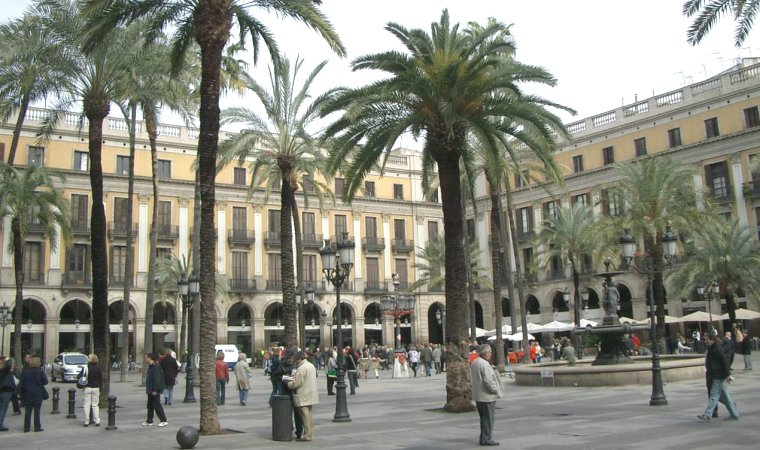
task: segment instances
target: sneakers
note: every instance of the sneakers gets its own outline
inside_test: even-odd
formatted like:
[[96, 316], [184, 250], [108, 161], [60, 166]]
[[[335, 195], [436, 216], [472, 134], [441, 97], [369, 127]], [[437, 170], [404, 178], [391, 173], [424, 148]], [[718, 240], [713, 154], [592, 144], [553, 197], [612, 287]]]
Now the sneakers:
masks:
[[710, 417], [703, 414], [697, 416], [698, 420], [702, 422], [710, 422], [711, 420], [711, 418]]
[[158, 427], [164, 427], [168, 425], [168, 422], [160, 422], [158, 425]]
[[84, 427], [88, 427], [89, 426], [89, 422], [85, 422], [83, 425]]
[[142, 426], [146, 427], [150, 427], [154, 425], [153, 424], [152, 422], [147, 422], [147, 421], [142, 423]]

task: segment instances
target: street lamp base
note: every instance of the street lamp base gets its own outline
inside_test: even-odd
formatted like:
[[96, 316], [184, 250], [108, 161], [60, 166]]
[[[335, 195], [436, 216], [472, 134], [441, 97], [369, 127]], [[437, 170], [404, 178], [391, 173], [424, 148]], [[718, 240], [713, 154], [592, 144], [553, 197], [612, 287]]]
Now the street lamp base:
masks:
[[196, 401], [194, 394], [194, 378], [191, 373], [190, 374], [191, 369], [187, 369], [186, 378], [186, 390], [184, 399], [182, 403], [195, 403]]
[[[347, 406], [345, 376], [345, 375], [341, 369], [337, 374], [336, 395], [336, 408], [333, 420], [333, 422], [351, 422], [351, 418]], [[349, 382], [353, 382], [351, 379]]]

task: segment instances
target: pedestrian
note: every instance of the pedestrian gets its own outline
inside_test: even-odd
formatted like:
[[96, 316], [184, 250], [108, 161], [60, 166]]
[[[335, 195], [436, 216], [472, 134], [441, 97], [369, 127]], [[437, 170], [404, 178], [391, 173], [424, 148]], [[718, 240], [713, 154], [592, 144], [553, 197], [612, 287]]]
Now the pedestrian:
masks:
[[32, 414], [34, 411], [34, 431], [39, 432], [43, 431], [40, 419], [40, 411], [42, 402], [47, 395], [43, 395], [43, 391], [47, 392], [44, 386], [48, 384], [48, 379], [44, 370], [41, 366], [41, 362], [39, 357], [34, 357], [29, 360], [28, 368], [24, 370], [20, 382], [21, 386], [19, 390], [19, 395], [25, 407], [25, 411], [24, 426], [23, 430], [25, 433], [30, 431]]
[[752, 367], [751, 358], [750, 359], [752, 348], [752, 341], [751, 332], [747, 331], [744, 335], [741, 345], [742, 353], [743, 354], [744, 368], [745, 371], [751, 371]]
[[293, 401], [303, 426], [303, 433], [296, 441], [310, 441], [314, 439], [313, 416], [313, 406], [319, 403], [316, 381], [316, 368], [307, 360], [303, 351], [295, 355], [295, 361], [296, 368], [294, 380], [288, 382], [288, 386], [293, 393]]
[[229, 370], [224, 358], [223, 352], [218, 352], [216, 357], [215, 366], [216, 390], [216, 401], [217, 405], [224, 405], [225, 403], [226, 391], [225, 393], [226, 386], [229, 382]]
[[706, 333], [706, 343], [708, 347], [705, 359], [705, 364], [706, 370], [709, 374], [712, 382], [708, 404], [703, 414], [698, 416], [699, 421], [709, 422], [717, 406], [718, 401], [722, 399], [726, 406], [730, 415], [726, 420], [739, 420], [739, 413], [728, 391], [728, 379], [730, 376], [730, 366], [728, 357], [723, 346], [718, 338], [711, 333]]
[[289, 387], [288, 382], [293, 380], [295, 377], [297, 369], [295, 358], [298, 352], [297, 348], [290, 348], [285, 351], [282, 362], [283, 373], [281, 390], [284, 395], [288, 395], [293, 406], [292, 411], [292, 418], [294, 425], [295, 434], [297, 439], [301, 438], [304, 431], [304, 427], [300, 416], [297, 411], [295, 402], [293, 389]]
[[561, 342], [562, 349], [561, 353], [561, 357], [567, 361], [569, 366], [574, 366], [576, 362], [576, 356], [574, 347], [570, 339], [566, 337], [562, 337]]
[[176, 358], [175, 358], [171, 349], [166, 349], [165, 353], [159, 364], [164, 374], [165, 382], [165, 388], [163, 391], [164, 405], [172, 405], [173, 389], [177, 381], [177, 376], [179, 371], [179, 367]]
[[275, 395], [278, 395], [282, 393], [282, 377], [284, 373], [283, 370], [282, 361], [278, 350], [277, 352], [272, 352], [270, 359], [269, 371], [270, 375], [270, 382], [272, 385], [272, 390], [269, 401], [269, 406], [271, 407]]
[[424, 366], [425, 374], [426, 378], [431, 376], [431, 372], [433, 360], [433, 353], [430, 347], [429, 343], [425, 343], [423, 348], [420, 354], [420, 358]]
[[250, 389], [250, 379], [252, 376], [252, 371], [247, 362], [245, 353], [239, 353], [238, 360], [234, 369], [239, 393], [240, 406], [246, 406], [248, 396], [248, 392]]
[[732, 366], [737, 347], [736, 335], [730, 331], [726, 331], [723, 345], [727, 355], [729, 366], [728, 365], [729, 371]]
[[326, 365], [327, 385], [327, 391], [328, 395], [335, 395], [333, 388], [335, 382], [337, 377], [337, 364], [335, 356], [333, 350], [327, 350], [328, 357]]
[[371, 359], [371, 368], [376, 379], [380, 379], [379, 378], [380, 358], [378, 354], [379, 350], [376, 350], [373, 354], [372, 358]]
[[343, 363], [344, 367], [344, 370], [348, 376], [350, 390], [349, 395], [355, 395], [355, 390], [358, 386], [357, 364], [357, 360], [350, 346], [345, 348], [344, 353], [344, 359]]
[[442, 352], [440, 347], [438, 344], [434, 344], [433, 347], [432, 354], [433, 352], [433, 360], [435, 371], [436, 374], [440, 374], [442, 370], [441, 363]]
[[417, 377], [417, 370], [419, 362], [419, 353], [416, 349], [416, 347], [412, 346], [408, 353], [408, 358], [409, 362], [414, 374], [414, 377]]
[[160, 401], [160, 396], [162, 391], [165, 387], [165, 378], [161, 368], [155, 361], [155, 356], [151, 353], [145, 354], [145, 365], [148, 367], [145, 381], [147, 398], [147, 420], [141, 424], [148, 427], [153, 425], [154, 411], [160, 420], [159, 427], [164, 427], [168, 425], [168, 421]]
[[501, 384], [490, 362], [492, 351], [490, 344], [483, 344], [478, 348], [479, 357], [472, 362], [471, 367], [472, 399], [475, 401], [480, 420], [480, 431], [479, 444], [482, 446], [493, 446], [500, 444], [492, 439], [492, 434], [495, 415], [495, 403], [497, 399], [502, 397], [502, 391]]
[[79, 378], [86, 377], [87, 383], [83, 390], [84, 427], [88, 427], [91, 422], [98, 428], [100, 424], [99, 410], [100, 390], [102, 387], [102, 372], [98, 364], [98, 357], [95, 353], [88, 356], [88, 365], [80, 373]]
[[11, 397], [16, 391], [16, 385], [13, 370], [12, 371], [13, 365], [11, 361], [7, 360], [5, 356], [0, 356], [0, 432], [8, 431], [8, 428], [4, 426], [4, 420], [6, 416], [8, 408], [11, 402]]

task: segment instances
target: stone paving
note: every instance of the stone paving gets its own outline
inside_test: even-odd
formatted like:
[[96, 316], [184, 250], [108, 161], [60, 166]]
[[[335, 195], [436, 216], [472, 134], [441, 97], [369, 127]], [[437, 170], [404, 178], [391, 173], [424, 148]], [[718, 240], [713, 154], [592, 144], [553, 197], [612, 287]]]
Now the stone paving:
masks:
[[[561, 388], [517, 386], [507, 381], [506, 397], [497, 403], [495, 437], [502, 446], [517, 449], [719, 449], [759, 448], [760, 434], [760, 354], [756, 352], [752, 359], [757, 371], [743, 372], [741, 357], [734, 362], [735, 379], [730, 389], [742, 416], [740, 421], [714, 420], [710, 423], [699, 423], [695, 417], [704, 410], [707, 399], [703, 380], [667, 383], [665, 389], [669, 405], [659, 407], [648, 406], [652, 386], [628, 386], [616, 388]], [[389, 371], [381, 371], [379, 379], [362, 380], [355, 396], [348, 395], [348, 408], [352, 419], [350, 423], [332, 423], [335, 397], [326, 396], [324, 372], [318, 378], [321, 402], [315, 409], [315, 442], [272, 442], [271, 415], [267, 402], [271, 386], [261, 370], [256, 370], [247, 408], [239, 405], [233, 377], [227, 391], [226, 405], [219, 407], [220, 423], [230, 433], [200, 438], [197, 449], [281, 449], [290, 447], [364, 449], [461, 449], [478, 448], [478, 413], [448, 414], [440, 411], [445, 399], [445, 374], [407, 379], [391, 379]], [[117, 430], [106, 432], [107, 413], [101, 409], [102, 427], [83, 428], [81, 402], [77, 402], [77, 419], [66, 419], [67, 403], [62, 401], [60, 415], [51, 415], [51, 401], [43, 402], [42, 433], [22, 433], [22, 416], [7, 416], [8, 432], [0, 433], [0, 448], [33, 449], [163, 449], [178, 448], [174, 435], [181, 425], [198, 425], [199, 404], [183, 404], [184, 376], [175, 388], [175, 403], [166, 407], [169, 423], [166, 428], [142, 428], [146, 413], [144, 388], [139, 385], [139, 375], [132, 373], [130, 383], [112, 382], [112, 393], [118, 397]], [[51, 383], [62, 388], [62, 399], [73, 384]], [[727, 416], [724, 407], [719, 406], [720, 415]]]

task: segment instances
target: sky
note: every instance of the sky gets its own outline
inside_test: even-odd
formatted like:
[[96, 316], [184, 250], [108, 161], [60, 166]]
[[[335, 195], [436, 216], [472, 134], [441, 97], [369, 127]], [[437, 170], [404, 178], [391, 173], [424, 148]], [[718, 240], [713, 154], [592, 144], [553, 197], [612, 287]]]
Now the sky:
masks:
[[[316, 33], [293, 21], [263, 14], [256, 14], [273, 32], [282, 51], [292, 60], [298, 55], [305, 60], [303, 68], [309, 70], [324, 59], [330, 61], [313, 86], [313, 92], [318, 93], [335, 86], [357, 87], [375, 80], [381, 74], [369, 71], [351, 72], [350, 61], [363, 54], [403, 49], [396, 38], [384, 29], [385, 23], [396, 22], [408, 28], [421, 28], [429, 32], [431, 22], [439, 20], [443, 8], [448, 8], [451, 20], [464, 25], [471, 21], [484, 23], [491, 17], [510, 25], [517, 44], [517, 59], [524, 63], [542, 66], [558, 79], [557, 87], [526, 86], [525, 90], [577, 110], [576, 117], [560, 111], [559, 115], [567, 124], [591, 116], [699, 81], [730, 68], [738, 57], [760, 57], [760, 26], [752, 32], [741, 48], [733, 47], [733, 23], [728, 17], [720, 21], [703, 43], [695, 47], [686, 43], [686, 31], [691, 20], [681, 14], [682, 0], [581, 0], [572, 2], [564, 0], [531, 1], [527, 0], [385, 0], [381, 2], [358, 0], [323, 0], [322, 10], [332, 23], [346, 46], [349, 56], [343, 59], [336, 57]], [[16, 17], [30, 4], [30, 0], [0, 0], [0, 20]], [[267, 56], [262, 55], [257, 66], [250, 69], [256, 78], [267, 86]], [[253, 96], [241, 98], [225, 97], [221, 106], [252, 105]]]

